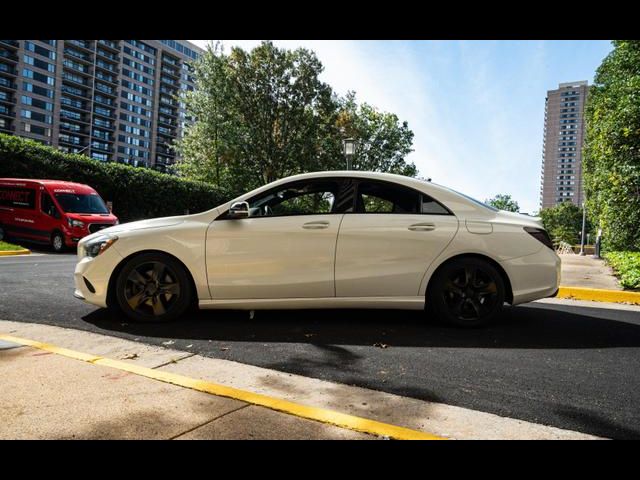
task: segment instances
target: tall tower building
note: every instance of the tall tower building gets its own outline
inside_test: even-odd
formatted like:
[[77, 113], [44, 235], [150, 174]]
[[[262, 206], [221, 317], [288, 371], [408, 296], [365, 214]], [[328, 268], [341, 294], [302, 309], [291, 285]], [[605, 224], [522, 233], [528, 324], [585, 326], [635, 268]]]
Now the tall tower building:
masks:
[[542, 208], [547, 208], [569, 200], [579, 206], [583, 203], [582, 166], [582, 149], [584, 134], [584, 108], [589, 86], [587, 81], [560, 83], [558, 89], [548, 91], [545, 103], [545, 118], [542, 167], [540, 192], [541, 198], [540, 204]]
[[99, 161], [111, 161], [155, 168], [162, 170], [176, 161], [176, 153], [169, 147], [181, 134], [185, 124], [189, 122], [178, 94], [194, 88], [191, 63], [202, 54], [203, 50], [187, 41], [171, 40], [0, 40], [0, 132], [27, 137], [68, 152], [81, 153]]

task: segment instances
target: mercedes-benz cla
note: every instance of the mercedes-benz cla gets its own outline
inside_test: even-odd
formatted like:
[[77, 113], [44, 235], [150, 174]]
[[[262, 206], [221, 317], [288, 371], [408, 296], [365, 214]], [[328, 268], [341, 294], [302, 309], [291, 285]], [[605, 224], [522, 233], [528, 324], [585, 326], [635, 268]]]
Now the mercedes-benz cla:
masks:
[[340, 171], [303, 174], [275, 181], [203, 213], [125, 223], [83, 238], [78, 247], [78, 262], [75, 272], [75, 296], [95, 305], [116, 308], [135, 321], [166, 321], [178, 318], [194, 303], [203, 309], [391, 308], [429, 310], [433, 315], [456, 325], [477, 326], [493, 320], [507, 303], [514, 305], [557, 294], [560, 277], [560, 260], [538, 218], [500, 211], [440, 185], [408, 177], [371, 172]]

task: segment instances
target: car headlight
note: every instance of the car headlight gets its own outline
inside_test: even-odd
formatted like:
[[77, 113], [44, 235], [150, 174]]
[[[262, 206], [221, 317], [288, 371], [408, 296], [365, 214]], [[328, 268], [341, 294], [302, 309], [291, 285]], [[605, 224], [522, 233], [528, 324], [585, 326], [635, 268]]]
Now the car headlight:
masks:
[[67, 218], [69, 227], [84, 227], [85, 225], [85, 223], [81, 221], [69, 218]]
[[79, 255], [81, 258], [88, 257], [95, 257], [101, 254], [105, 251], [111, 246], [118, 240], [117, 236], [104, 234], [98, 236], [83, 244], [81, 243], [79, 246]]

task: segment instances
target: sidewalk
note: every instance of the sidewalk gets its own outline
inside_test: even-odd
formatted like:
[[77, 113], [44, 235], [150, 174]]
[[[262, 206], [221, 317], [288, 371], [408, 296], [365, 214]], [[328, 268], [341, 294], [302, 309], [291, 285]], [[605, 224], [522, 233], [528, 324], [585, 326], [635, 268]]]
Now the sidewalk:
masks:
[[595, 259], [590, 255], [581, 256], [576, 254], [561, 254], [562, 265], [561, 276], [561, 285], [588, 288], [612, 290], [623, 290], [617, 279], [614, 275], [610, 267], [602, 260]]
[[[304, 377], [97, 334], [43, 325], [0, 320], [0, 333], [13, 338], [0, 339], [0, 439], [107, 439], [364, 439], [434, 437], [458, 439], [589, 439], [593, 436], [452, 406], [412, 399], [386, 393]], [[307, 419], [310, 411], [319, 421]]]

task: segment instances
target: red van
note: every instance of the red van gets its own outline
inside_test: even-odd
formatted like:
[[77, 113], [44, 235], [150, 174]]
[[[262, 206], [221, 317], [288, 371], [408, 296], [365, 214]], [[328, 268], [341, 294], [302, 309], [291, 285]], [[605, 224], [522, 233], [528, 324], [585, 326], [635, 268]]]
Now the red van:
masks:
[[102, 199], [94, 189], [86, 185], [64, 181], [0, 178], [0, 240], [8, 238], [20, 239], [37, 243], [45, 243], [51, 245], [55, 252], [61, 252], [67, 247], [75, 247], [81, 238], [102, 229], [119, 223], [117, 217], [110, 212]]

